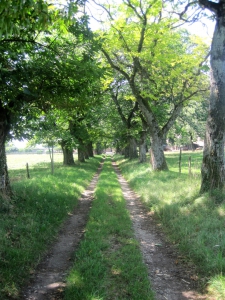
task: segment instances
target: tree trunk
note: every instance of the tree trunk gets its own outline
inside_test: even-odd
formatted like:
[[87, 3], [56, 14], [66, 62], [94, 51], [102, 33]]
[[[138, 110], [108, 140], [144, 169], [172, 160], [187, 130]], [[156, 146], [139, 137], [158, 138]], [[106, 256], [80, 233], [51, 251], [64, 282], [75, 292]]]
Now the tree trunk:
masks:
[[48, 147], [50, 156], [51, 166], [51, 173], [53, 176], [54, 172], [54, 144], [52, 143], [48, 143]]
[[60, 143], [62, 148], [63, 154], [63, 165], [66, 165], [70, 166], [75, 165], [73, 154], [73, 148], [72, 150], [69, 146], [68, 148], [65, 141], [63, 141]]
[[129, 158], [129, 144], [127, 144], [123, 150], [124, 150], [124, 156], [125, 158]]
[[137, 145], [136, 139], [133, 137], [129, 137], [129, 151], [128, 149], [129, 153], [129, 159], [133, 159], [138, 158]]
[[[5, 148], [5, 142], [4, 145], [1, 141], [1, 137], [0, 139], [0, 174], [1, 178], [0, 185], [0, 192], [5, 195], [11, 196], [12, 192], [9, 179], [8, 172], [6, 155]], [[0, 133], [1, 135], [1, 131]]]
[[94, 157], [93, 144], [92, 142], [89, 142], [87, 146], [87, 150], [89, 157]]
[[147, 132], [145, 131], [141, 131], [140, 137], [139, 148], [139, 162], [142, 163], [146, 162], [147, 158], [146, 160], [146, 151], [147, 147], [146, 144], [146, 140]]
[[83, 149], [83, 147], [78, 147], [78, 161], [81, 162], [85, 162], [85, 153]]
[[156, 134], [150, 136], [151, 142], [151, 146], [150, 150], [151, 158], [152, 169], [155, 171], [168, 170], [168, 167], [165, 158], [163, 148], [163, 138], [162, 138], [157, 134]]
[[[169, 170], [165, 159], [163, 148], [163, 144], [164, 138], [166, 134], [166, 129], [164, 135], [162, 134], [162, 130], [160, 130], [159, 126], [155, 117], [146, 99], [143, 99], [140, 95], [136, 94], [136, 98], [139, 104], [140, 109], [144, 117], [147, 124], [149, 133], [150, 133], [151, 147], [150, 151], [151, 155], [151, 162], [153, 171], [165, 170]], [[134, 95], [136, 91], [134, 88]], [[172, 123], [172, 118], [171, 120], [171, 125]]]
[[87, 148], [84, 152], [85, 154], [84, 153], [85, 159], [89, 159], [89, 156]]
[[203, 157], [202, 170], [201, 168], [202, 180], [200, 193], [206, 192], [215, 189], [222, 189], [224, 186], [225, 177], [224, 160], [225, 125], [225, 52], [224, 48], [225, 42], [225, 14], [223, 13], [217, 16], [217, 21], [212, 42], [211, 53], [211, 92], [210, 97], [209, 112], [207, 120]]
[[5, 144], [6, 138], [9, 132], [10, 128], [9, 118], [6, 109], [1, 106], [0, 107], [0, 193], [6, 195], [11, 196], [12, 193], [8, 174], [7, 162], [5, 148]]

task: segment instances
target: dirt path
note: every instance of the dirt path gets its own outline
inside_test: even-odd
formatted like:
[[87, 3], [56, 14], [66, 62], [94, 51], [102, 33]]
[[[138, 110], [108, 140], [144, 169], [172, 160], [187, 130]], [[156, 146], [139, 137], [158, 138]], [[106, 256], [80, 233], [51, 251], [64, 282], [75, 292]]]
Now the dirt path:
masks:
[[127, 207], [130, 213], [136, 238], [139, 240], [140, 245], [144, 261], [148, 268], [148, 272], [152, 287], [155, 292], [157, 300], [185, 300], [190, 299], [194, 300], [201, 299], [210, 299], [205, 296], [198, 294], [195, 290], [195, 281], [191, 279], [194, 278], [193, 269], [189, 268], [181, 263], [178, 255], [173, 247], [166, 242], [151, 214], [140, 201], [139, 197], [130, 189], [128, 184], [121, 174], [115, 163], [113, 161], [113, 165], [118, 177], [118, 179], [121, 185], [124, 197], [127, 203]]
[[68, 219], [63, 226], [56, 241], [38, 267], [31, 279], [30, 285], [24, 290], [21, 300], [56, 300], [62, 298], [62, 292], [65, 285], [64, 280], [68, 271], [71, 266], [71, 258], [76, 250], [83, 235], [88, 218], [89, 212], [93, 198], [93, 195], [103, 163], [102, 162], [97, 172], [88, 187], [81, 196], [78, 205], [75, 209], [74, 213], [70, 215]]
[[[149, 277], [156, 294], [156, 300], [166, 300], [208, 299], [207, 297], [201, 296], [194, 291], [194, 282], [191, 278], [191, 271], [178, 262], [178, 257], [172, 246], [166, 243], [151, 215], [141, 203], [137, 195], [131, 190], [114, 162], [113, 166], [117, 175], [123, 191], [124, 196], [127, 202], [127, 207], [131, 216], [136, 237], [139, 241], [144, 261], [148, 268]], [[65, 286], [65, 278], [71, 265], [71, 258], [76, 250], [83, 235], [93, 197], [93, 193], [102, 167], [102, 163], [101, 166], [87, 189], [82, 195], [74, 212], [69, 218], [62, 228], [57, 240], [47, 255], [38, 267], [31, 279], [30, 285], [24, 291], [21, 299], [26, 300], [53, 300], [62, 299], [62, 292]]]

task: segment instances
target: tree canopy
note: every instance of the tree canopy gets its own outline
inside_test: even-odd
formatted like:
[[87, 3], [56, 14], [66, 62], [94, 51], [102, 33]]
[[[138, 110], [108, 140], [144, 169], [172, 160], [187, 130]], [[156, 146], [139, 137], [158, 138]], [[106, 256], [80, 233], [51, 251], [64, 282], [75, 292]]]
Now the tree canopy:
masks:
[[[209, 85], [208, 66], [209, 46], [199, 37], [190, 33], [180, 26], [187, 16], [183, 4], [173, 1], [148, 1], [122, 0], [117, 3], [94, 2], [104, 13], [104, 19], [98, 29], [92, 32], [89, 26], [89, 19], [85, 10], [85, 1], [68, 1], [63, 7], [56, 3], [50, 4], [46, 1], [30, 0], [18, 2], [2, 1], [0, 7], [2, 18], [0, 25], [0, 49], [1, 53], [0, 64], [0, 85], [1, 89], [0, 100], [0, 131], [2, 137], [0, 148], [4, 148], [5, 141], [11, 137], [17, 138], [37, 136], [36, 138], [60, 143], [64, 153], [72, 162], [72, 150], [77, 147], [80, 161], [93, 154], [92, 145], [100, 142], [111, 143], [124, 151], [129, 158], [137, 157], [137, 145], [142, 156], [141, 161], [145, 161], [146, 139], [149, 134], [151, 146], [151, 159], [153, 170], [165, 170], [167, 166], [163, 151], [169, 132], [179, 125], [182, 118], [187, 126], [196, 127], [188, 116], [190, 100], [197, 104], [206, 98]], [[2, 159], [2, 174], [7, 174], [5, 158]], [[3, 186], [10, 186], [7, 178]], [[6, 12], [12, 11], [11, 16]]]

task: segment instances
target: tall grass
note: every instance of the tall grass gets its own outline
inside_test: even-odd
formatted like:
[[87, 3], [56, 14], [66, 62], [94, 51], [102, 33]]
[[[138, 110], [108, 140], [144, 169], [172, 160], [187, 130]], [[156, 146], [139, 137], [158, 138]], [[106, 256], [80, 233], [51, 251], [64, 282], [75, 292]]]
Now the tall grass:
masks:
[[[199, 195], [200, 183], [200, 169], [202, 153], [186, 153], [182, 155], [182, 173], [179, 175], [178, 160], [179, 153], [166, 154], [166, 156], [170, 171], [161, 172], [152, 172], [149, 163], [143, 164], [139, 164], [137, 160], [129, 161], [117, 156], [117, 161], [122, 172], [132, 188], [141, 196], [142, 200], [150, 210], [154, 211], [159, 224], [168, 237], [186, 257], [196, 265], [199, 278], [205, 282], [210, 282], [209, 289], [214, 295], [216, 290], [224, 291], [219, 293], [218, 297], [225, 298], [225, 278], [223, 275], [225, 271], [225, 193], [217, 192], [210, 194]], [[188, 157], [192, 155], [192, 175], [189, 175], [188, 164]]]
[[104, 165], [95, 193], [95, 197], [86, 229], [85, 237], [81, 244], [76, 256], [74, 265], [69, 276], [65, 296], [65, 300], [82, 300], [119, 299], [123, 300], [128, 299], [136, 300], [141, 299], [149, 300], [154, 298], [150, 288], [147, 271], [142, 259], [138, 243], [134, 237], [132, 229], [132, 225], [117, 177], [111, 165], [111, 160], [107, 159]]
[[[60, 226], [70, 212], [76, 207], [79, 196], [87, 186], [97, 169], [101, 157], [90, 158], [86, 163], [80, 164], [74, 167], [63, 167], [59, 165], [55, 170], [54, 176], [50, 174], [50, 170], [49, 163], [40, 164], [33, 167], [31, 179], [26, 179], [26, 173], [25, 168], [9, 170], [14, 196], [11, 200], [5, 198], [0, 200], [0, 291], [1, 299], [19, 299], [20, 289], [34, 269], [50, 242], [54, 240]], [[18, 161], [15, 161], [19, 166]]]

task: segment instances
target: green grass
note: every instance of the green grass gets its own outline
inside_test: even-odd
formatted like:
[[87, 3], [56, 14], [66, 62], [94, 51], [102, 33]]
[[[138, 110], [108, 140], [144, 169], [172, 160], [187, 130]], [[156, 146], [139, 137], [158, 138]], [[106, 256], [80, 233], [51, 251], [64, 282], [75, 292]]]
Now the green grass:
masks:
[[[166, 154], [167, 161], [170, 170], [165, 172], [152, 172], [149, 163], [139, 164], [137, 160], [128, 161], [118, 156], [117, 161], [122, 172], [132, 188], [139, 194], [147, 207], [154, 212], [159, 225], [169, 238], [185, 256], [188, 261], [192, 261], [196, 266], [199, 278], [199, 282], [204, 282], [204, 288], [207, 281], [210, 292], [215, 294], [215, 291], [221, 290], [217, 299], [224, 299], [225, 277], [225, 240], [225, 194], [220, 192], [215, 192], [211, 194], [207, 194], [199, 195], [200, 183], [201, 179], [200, 174], [200, 169], [202, 157], [202, 153], [193, 153], [192, 152], [182, 154], [182, 171], [179, 175], [178, 162], [179, 153], [170, 153]], [[192, 175], [189, 175], [188, 164], [188, 157], [192, 156]]]
[[[14, 196], [12, 200], [5, 198], [1, 200], [0, 211], [0, 291], [1, 299], [16, 299], [19, 297], [20, 289], [34, 269], [49, 244], [55, 238], [60, 226], [70, 212], [74, 210], [80, 195], [84, 190], [97, 170], [101, 157], [90, 158], [88, 162], [71, 167], [63, 167], [56, 163], [55, 173], [51, 176], [50, 163], [43, 163], [36, 165], [33, 164], [31, 175], [31, 179], [26, 179], [26, 173], [23, 159], [18, 160], [15, 156], [14, 166], [17, 164], [18, 169], [9, 167], [9, 173], [12, 185]], [[8, 160], [13, 161], [13, 156], [9, 155]], [[37, 162], [37, 159], [34, 155], [33, 159]]]
[[120, 185], [116, 175], [111, 165], [111, 160], [108, 158], [105, 163], [95, 191], [95, 197], [86, 229], [85, 236], [76, 255], [74, 266], [68, 278], [67, 287], [65, 293], [65, 300], [100, 300], [119, 299], [123, 300], [128, 299], [143, 299], [148, 300], [153, 299], [153, 294], [150, 288], [146, 266], [143, 263], [138, 243], [134, 237], [131, 220], [125, 204]]

